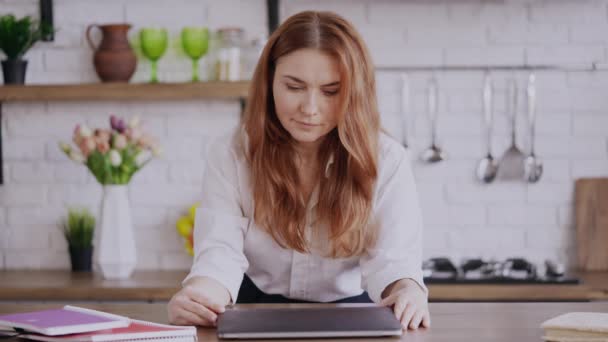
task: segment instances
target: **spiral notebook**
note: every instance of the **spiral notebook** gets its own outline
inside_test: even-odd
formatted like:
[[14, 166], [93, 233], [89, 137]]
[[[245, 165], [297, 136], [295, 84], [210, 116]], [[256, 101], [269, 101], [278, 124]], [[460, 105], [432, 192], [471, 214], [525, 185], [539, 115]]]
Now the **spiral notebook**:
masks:
[[29, 332], [33, 332], [51, 336], [93, 331], [98, 330], [123, 327], [129, 326], [130, 322], [129, 318], [95, 310], [67, 305], [61, 308], [31, 312], [3, 315], [0, 316], [0, 326], [21, 329]]
[[197, 331], [195, 327], [191, 326], [173, 326], [137, 320], [130, 320], [130, 326], [83, 333], [54, 336], [48, 336], [40, 334], [25, 334], [19, 335], [19, 337], [33, 340], [51, 342], [94, 342], [117, 341], [138, 341], [153, 340], [156, 342], [164, 341], [171, 342], [193, 342], [197, 341]]

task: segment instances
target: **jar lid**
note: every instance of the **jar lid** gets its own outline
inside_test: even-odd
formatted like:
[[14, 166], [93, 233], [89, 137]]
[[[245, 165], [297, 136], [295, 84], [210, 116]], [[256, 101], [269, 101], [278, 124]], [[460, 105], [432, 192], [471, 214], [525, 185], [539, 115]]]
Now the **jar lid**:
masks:
[[234, 26], [230, 26], [226, 27], [222, 27], [217, 29], [218, 32], [223, 33], [240, 33], [244, 32], [244, 29], [240, 27]]
[[221, 40], [227, 43], [234, 44], [242, 44], [244, 40], [244, 29], [237, 27], [225, 27], [218, 29], [218, 35]]

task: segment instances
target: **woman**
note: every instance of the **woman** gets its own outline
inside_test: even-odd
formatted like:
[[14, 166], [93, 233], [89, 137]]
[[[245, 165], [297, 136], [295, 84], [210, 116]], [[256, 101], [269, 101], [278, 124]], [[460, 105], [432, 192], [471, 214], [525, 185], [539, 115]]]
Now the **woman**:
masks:
[[275, 302], [372, 302], [391, 307], [405, 329], [430, 326], [426, 288], [423, 284], [421, 266], [421, 216], [407, 152], [395, 141], [381, 133], [375, 93], [374, 69], [365, 45], [350, 23], [335, 14], [309, 11], [293, 15], [272, 34], [259, 60], [252, 82], [252, 88], [241, 129], [232, 137], [210, 149], [204, 180], [204, 198], [202, 207], [197, 210], [195, 226], [195, 260], [181, 290], [171, 300], [168, 307], [170, 321], [175, 324], [214, 325], [218, 314], [230, 303]]

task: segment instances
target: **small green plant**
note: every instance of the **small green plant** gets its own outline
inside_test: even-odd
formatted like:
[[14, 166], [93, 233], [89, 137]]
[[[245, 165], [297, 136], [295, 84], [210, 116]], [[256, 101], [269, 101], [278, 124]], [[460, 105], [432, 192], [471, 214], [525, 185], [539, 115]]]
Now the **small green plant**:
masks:
[[96, 219], [87, 209], [68, 208], [68, 217], [62, 222], [62, 227], [64, 234], [69, 246], [72, 248], [78, 248], [83, 249], [92, 247], [92, 242]]
[[12, 14], [0, 16], [0, 48], [4, 53], [8, 60], [17, 60], [22, 58], [23, 56], [34, 44], [52, 31], [50, 26], [33, 19], [29, 16], [18, 19]]

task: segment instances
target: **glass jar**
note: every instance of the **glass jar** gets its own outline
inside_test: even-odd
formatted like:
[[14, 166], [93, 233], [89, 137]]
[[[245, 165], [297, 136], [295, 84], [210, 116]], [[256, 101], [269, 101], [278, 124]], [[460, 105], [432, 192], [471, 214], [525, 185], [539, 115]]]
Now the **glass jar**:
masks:
[[243, 59], [244, 31], [242, 28], [234, 27], [227, 27], [218, 30], [218, 48], [216, 54], [215, 69], [215, 75], [214, 79], [220, 81], [238, 81], [243, 79]]
[[265, 35], [261, 35], [254, 39], [249, 42], [244, 53], [243, 64], [243, 75], [244, 79], [249, 80], [253, 79], [253, 75], [261, 54], [266, 43], [267, 39]]

